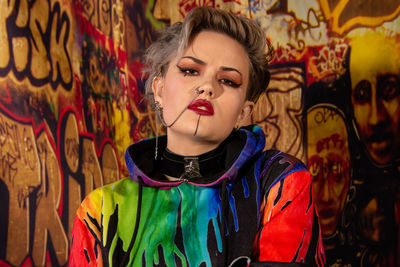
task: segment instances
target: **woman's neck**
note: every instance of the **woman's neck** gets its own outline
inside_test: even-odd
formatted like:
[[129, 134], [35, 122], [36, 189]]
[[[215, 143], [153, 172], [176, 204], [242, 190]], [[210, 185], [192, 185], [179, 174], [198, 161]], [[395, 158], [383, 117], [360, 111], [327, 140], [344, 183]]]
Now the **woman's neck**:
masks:
[[171, 151], [167, 148], [164, 150], [159, 162], [158, 170], [170, 181], [180, 180], [184, 180], [188, 181], [201, 179], [211, 175], [217, 173], [224, 164], [226, 152], [222, 144], [216, 148], [201, 154], [186, 156], [177, 154]]
[[167, 149], [172, 152], [179, 155], [184, 156], [196, 156], [210, 151], [216, 148], [221, 144], [219, 143], [213, 142], [209, 142], [202, 140], [186, 138], [180, 138], [176, 136], [171, 137], [170, 135], [167, 135]]

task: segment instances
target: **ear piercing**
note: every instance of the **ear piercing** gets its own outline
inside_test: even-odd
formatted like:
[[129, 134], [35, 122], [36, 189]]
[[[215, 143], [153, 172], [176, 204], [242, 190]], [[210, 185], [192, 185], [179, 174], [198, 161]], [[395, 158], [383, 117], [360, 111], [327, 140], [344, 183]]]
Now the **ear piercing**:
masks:
[[156, 116], [157, 114], [156, 118], [161, 121], [162, 125], [166, 127], [169, 127], [164, 120], [163, 115], [163, 109], [158, 101], [155, 101], [154, 105], [155, 103]]

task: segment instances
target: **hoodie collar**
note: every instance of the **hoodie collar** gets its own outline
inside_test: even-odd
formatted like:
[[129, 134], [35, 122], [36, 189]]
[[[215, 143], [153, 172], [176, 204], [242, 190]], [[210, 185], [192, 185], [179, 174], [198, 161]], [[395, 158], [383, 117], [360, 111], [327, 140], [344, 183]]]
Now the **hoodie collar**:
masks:
[[[145, 140], [129, 146], [125, 154], [125, 161], [130, 174], [130, 178], [137, 182], [142, 183], [146, 186], [162, 188], [168, 188], [177, 186], [185, 182], [199, 186], [214, 186], [222, 183], [223, 179], [229, 182], [233, 181], [236, 177], [240, 168], [252, 157], [263, 150], [265, 145], [265, 136], [262, 130], [257, 125], [251, 125], [240, 129], [231, 133], [218, 149], [224, 150], [224, 157], [218, 164], [222, 166], [216, 169], [214, 173], [209, 174], [199, 179], [195, 179], [188, 181], [169, 181], [161, 176], [158, 172], [159, 161], [154, 160], [155, 138]], [[165, 149], [167, 140], [166, 135], [159, 137], [159, 150], [162, 154]]]

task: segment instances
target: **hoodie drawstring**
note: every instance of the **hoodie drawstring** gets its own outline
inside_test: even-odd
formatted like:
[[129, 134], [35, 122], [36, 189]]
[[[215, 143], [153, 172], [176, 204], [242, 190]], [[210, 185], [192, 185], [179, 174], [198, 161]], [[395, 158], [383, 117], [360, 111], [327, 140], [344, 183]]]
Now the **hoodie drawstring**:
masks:
[[222, 257], [225, 265], [227, 265], [228, 249], [228, 243], [226, 242], [225, 233], [225, 224], [227, 220], [226, 218], [226, 214], [228, 205], [227, 184], [227, 179], [224, 179], [222, 183], [221, 190], [222, 190], [221, 195], [221, 226], [220, 231], [222, 243]]

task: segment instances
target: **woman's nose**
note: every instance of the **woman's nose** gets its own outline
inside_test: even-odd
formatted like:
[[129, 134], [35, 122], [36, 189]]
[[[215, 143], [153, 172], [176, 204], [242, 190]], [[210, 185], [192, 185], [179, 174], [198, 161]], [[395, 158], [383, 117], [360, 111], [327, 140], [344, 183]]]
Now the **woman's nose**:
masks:
[[204, 97], [212, 97], [214, 98], [221, 93], [220, 86], [220, 84], [217, 78], [215, 73], [207, 73], [203, 75], [201, 84], [199, 86], [199, 91], [202, 95]]
[[213, 95], [213, 91], [212, 87], [208, 86], [204, 89], [204, 93], [207, 95], [212, 96]]
[[195, 93], [198, 95], [202, 94], [204, 91], [204, 90], [199, 87], [196, 87], [195, 89]]
[[215, 92], [214, 88], [212, 88], [214, 87], [210, 85], [207, 85], [199, 87], [198, 92], [199, 96], [200, 95], [212, 97], [214, 96]]

